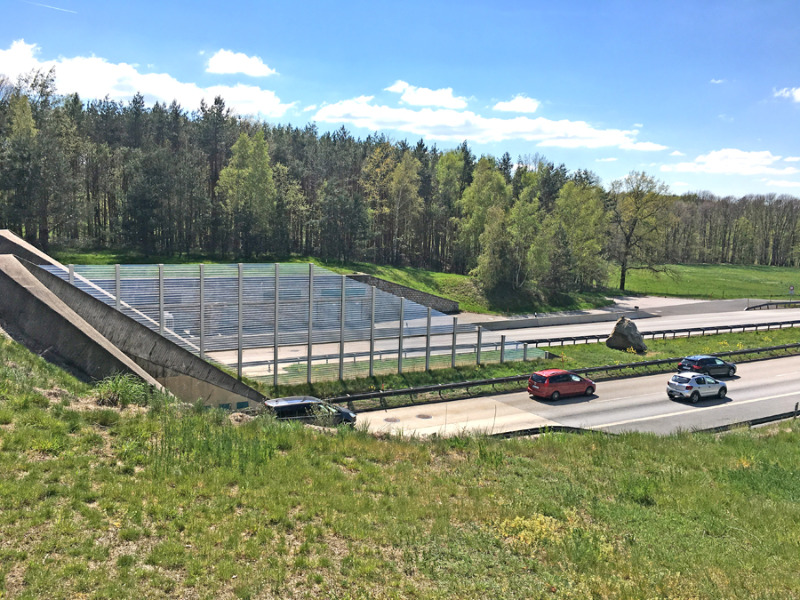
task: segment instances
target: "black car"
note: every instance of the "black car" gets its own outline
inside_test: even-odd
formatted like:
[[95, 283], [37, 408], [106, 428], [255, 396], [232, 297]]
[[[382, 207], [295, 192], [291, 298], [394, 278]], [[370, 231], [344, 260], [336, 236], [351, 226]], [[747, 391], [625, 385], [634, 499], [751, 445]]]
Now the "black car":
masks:
[[266, 400], [264, 403], [268, 411], [272, 413], [276, 419], [285, 420], [317, 425], [330, 426], [343, 424], [354, 426], [356, 421], [356, 415], [351, 411], [311, 396], [296, 396]]
[[732, 377], [736, 371], [736, 365], [732, 363], [724, 361], [720, 358], [708, 355], [696, 355], [683, 358], [678, 364], [678, 371], [685, 372], [701, 373], [716, 376], [725, 376]]

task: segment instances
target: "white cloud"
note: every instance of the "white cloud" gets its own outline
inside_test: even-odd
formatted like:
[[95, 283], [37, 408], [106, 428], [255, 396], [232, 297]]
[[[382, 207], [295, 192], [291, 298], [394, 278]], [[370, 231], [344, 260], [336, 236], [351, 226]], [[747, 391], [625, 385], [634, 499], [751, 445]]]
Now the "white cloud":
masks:
[[338, 124], [343, 123], [370, 130], [395, 130], [435, 140], [457, 142], [467, 139], [477, 143], [498, 142], [511, 139], [519, 139], [536, 142], [541, 146], [569, 148], [596, 148], [615, 147], [626, 150], [654, 151], [667, 149], [665, 145], [636, 141], [636, 132], [616, 129], [596, 129], [584, 121], [554, 120], [521, 116], [510, 118], [485, 117], [470, 111], [425, 108], [417, 110], [384, 106], [373, 103], [374, 96], [361, 96], [325, 106], [316, 113], [314, 120], [321, 122]]
[[644, 125], [640, 123], [634, 123], [633, 126], [635, 128], [640, 129], [644, 127]]
[[786, 157], [785, 156], [784, 161], [789, 162], [800, 162], [800, 157]]
[[454, 96], [452, 88], [444, 88], [436, 90], [413, 86], [402, 80], [398, 80], [391, 86], [384, 90], [401, 94], [400, 101], [411, 106], [430, 106], [451, 109], [459, 109], [466, 108], [467, 104], [466, 98]]
[[611, 157], [607, 158], [602, 158], [596, 159], [596, 162], [614, 162], [618, 160], [618, 158], [614, 157]]
[[790, 98], [795, 102], [800, 102], [800, 86], [795, 88], [784, 88], [780, 90], [776, 90], [773, 95], [776, 97]]
[[796, 181], [784, 180], [767, 180], [766, 183], [767, 186], [780, 187], [796, 187], [800, 188], [800, 182]]
[[725, 79], [716, 79], [712, 78], [710, 81], [711, 84], [715, 84], [715, 85], [724, 83], [725, 81]]
[[55, 66], [57, 91], [61, 94], [77, 92], [82, 99], [101, 99], [107, 96], [118, 101], [130, 100], [136, 92], [140, 92], [148, 103], [157, 101], [168, 103], [175, 100], [187, 109], [197, 109], [203, 98], [210, 104], [217, 95], [224, 97], [227, 105], [243, 115], [263, 115], [269, 117], [282, 117], [295, 103], [283, 104], [274, 92], [250, 85], [214, 86], [203, 88], [193, 83], [180, 81], [165, 73], [141, 73], [138, 66], [125, 63], [112, 63], [96, 56], [66, 58], [61, 56], [56, 60], [39, 60], [37, 56], [41, 49], [36, 45], [19, 40], [14, 42], [8, 50], [0, 50], [0, 73], [4, 73], [13, 79], [34, 69], [48, 70]]
[[684, 153], [677, 150], [676, 150], [672, 152], [671, 151], [670, 156], [674, 156], [678, 157], [685, 156], [685, 154]]
[[272, 75], [277, 72], [265, 64], [260, 57], [254, 56], [248, 56], [243, 53], [239, 53], [224, 49], [220, 49], [209, 59], [206, 70], [208, 73], [221, 74], [244, 74], [253, 77], [264, 77]]
[[685, 162], [672, 165], [662, 165], [660, 170], [668, 172], [679, 172], [750, 175], [788, 175], [799, 172], [795, 167], [776, 168], [773, 164], [782, 159], [768, 151], [757, 151], [749, 152], [730, 148], [710, 152], [707, 154], [698, 156], [693, 162]]
[[499, 102], [494, 105], [493, 109], [497, 111], [521, 113], [535, 113], [541, 103], [538, 100], [521, 95], [516, 95], [512, 100]]
[[302, 110], [302, 112], [310, 112], [315, 110], [318, 108], [317, 105], [309, 105]]

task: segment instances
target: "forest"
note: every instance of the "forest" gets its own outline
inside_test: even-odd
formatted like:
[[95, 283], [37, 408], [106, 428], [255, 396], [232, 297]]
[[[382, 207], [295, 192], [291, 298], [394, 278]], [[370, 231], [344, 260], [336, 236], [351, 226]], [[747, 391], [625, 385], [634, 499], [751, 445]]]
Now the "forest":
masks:
[[[126, 103], [57, 95], [54, 72], [34, 72], [14, 82], [0, 74], [0, 224], [41, 248], [126, 248], [148, 255], [199, 255], [271, 261], [297, 255], [344, 261], [363, 261], [474, 275], [485, 289], [581, 290], [612, 285], [624, 290], [626, 275], [632, 269], [664, 270], [668, 265], [695, 263], [800, 266], [800, 199], [772, 194], [720, 197], [708, 192], [675, 195], [656, 177], [637, 171], [604, 186], [593, 171], [554, 163], [538, 153], [516, 157], [475, 156], [466, 142], [447, 150], [424, 142], [395, 141], [378, 132], [360, 140], [344, 129], [321, 133], [315, 125], [273, 124], [235, 115], [220, 96], [191, 110], [176, 103], [147, 105], [139, 93]], [[607, 281], [610, 266], [619, 268], [619, 281]]]

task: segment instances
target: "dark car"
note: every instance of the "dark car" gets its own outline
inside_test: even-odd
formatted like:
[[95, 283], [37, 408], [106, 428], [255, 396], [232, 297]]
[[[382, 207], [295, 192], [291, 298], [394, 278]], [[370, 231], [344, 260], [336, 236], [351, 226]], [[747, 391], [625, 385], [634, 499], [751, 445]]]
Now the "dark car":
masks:
[[528, 380], [528, 392], [531, 397], [547, 398], [554, 401], [563, 396], [571, 396], [582, 395], [591, 396], [597, 387], [594, 382], [571, 372], [559, 369], [549, 369], [533, 373]]
[[346, 409], [311, 396], [295, 396], [266, 400], [264, 405], [278, 419], [325, 426], [342, 425], [355, 425], [356, 419], [356, 414]]
[[733, 377], [736, 372], [736, 365], [713, 356], [707, 355], [696, 355], [683, 358], [677, 366], [679, 372], [686, 372], [701, 373], [716, 376], [724, 376]]

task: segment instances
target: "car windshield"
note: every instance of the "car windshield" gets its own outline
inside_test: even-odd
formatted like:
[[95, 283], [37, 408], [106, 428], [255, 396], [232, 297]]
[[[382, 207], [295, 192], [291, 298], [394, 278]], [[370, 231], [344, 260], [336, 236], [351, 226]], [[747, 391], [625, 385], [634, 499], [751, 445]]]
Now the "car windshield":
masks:
[[547, 380], [546, 379], [545, 377], [537, 373], [533, 373], [530, 378], [533, 382], [538, 383], [543, 383]]
[[689, 382], [690, 380], [689, 378], [677, 375], [676, 375], [672, 377], [672, 381], [673, 381], [680, 384], [685, 384]]

